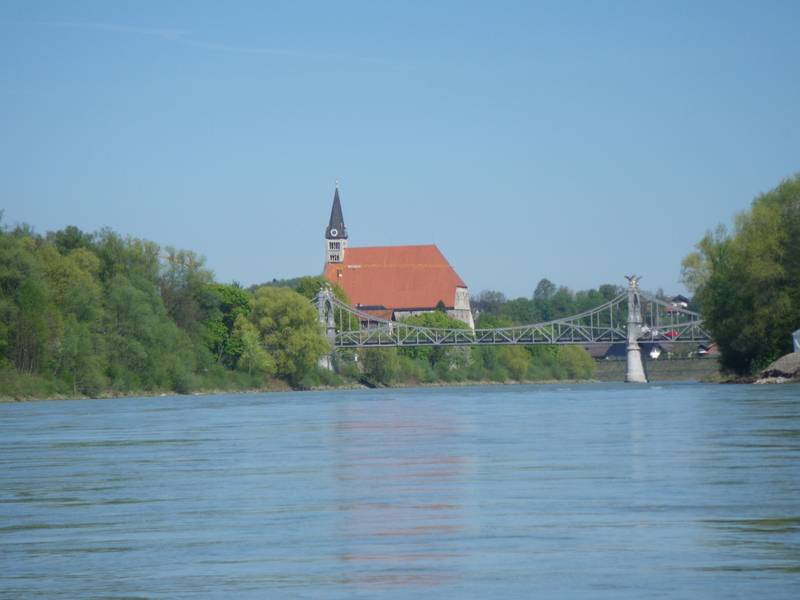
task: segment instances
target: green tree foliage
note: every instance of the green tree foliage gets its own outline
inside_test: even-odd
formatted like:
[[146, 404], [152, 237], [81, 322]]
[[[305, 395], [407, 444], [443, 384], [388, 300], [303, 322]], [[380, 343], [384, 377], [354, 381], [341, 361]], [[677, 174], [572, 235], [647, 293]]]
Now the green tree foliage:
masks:
[[506, 299], [500, 292], [483, 291], [472, 301], [479, 313], [478, 327], [496, 326], [487, 324], [500, 317], [509, 325], [518, 325], [539, 323], [574, 315], [603, 304], [619, 295], [623, 290], [620, 286], [608, 284], [601, 285], [599, 288], [575, 292], [564, 286], [558, 286], [548, 279], [541, 279], [537, 285], [531, 298], [522, 297], [513, 299]]
[[295, 285], [285, 287], [290, 287], [301, 295], [310, 300], [316, 297], [323, 286], [330, 286], [334, 294], [337, 299], [349, 304], [349, 300], [345, 292], [340, 286], [336, 285], [331, 286], [327, 280], [322, 276], [306, 276], [292, 281], [296, 281]]
[[47, 235], [47, 240], [51, 242], [61, 255], [66, 255], [77, 249], [91, 249], [93, 245], [93, 236], [80, 230], [80, 229], [74, 226], [68, 226], [64, 229], [56, 232], [52, 232]]
[[[516, 380], [533, 380], [583, 379], [592, 378], [594, 371], [594, 361], [583, 348], [576, 346], [535, 346], [529, 347], [510, 346], [506, 347], [482, 347], [472, 349], [472, 361], [467, 373], [470, 379], [486, 379], [495, 381]], [[532, 298], [520, 298], [505, 300], [500, 293], [490, 292], [493, 302], [486, 302], [487, 297], [484, 292], [479, 296], [485, 309], [480, 315], [477, 326], [483, 328], [494, 328], [542, 322], [576, 314], [603, 304], [617, 296], [623, 290], [618, 286], [607, 284], [595, 289], [573, 292], [563, 286], [559, 287], [547, 279], [542, 279], [537, 285]]]
[[71, 389], [73, 395], [83, 394], [88, 395], [94, 395], [101, 391], [107, 384], [100, 352], [95, 345], [96, 336], [92, 332], [88, 323], [79, 321], [75, 314], [69, 314], [66, 318], [64, 325], [63, 336], [60, 343], [55, 372]]
[[547, 302], [551, 300], [557, 291], [556, 285], [546, 278], [542, 278], [538, 283], [533, 294], [533, 299], [542, 302]]
[[277, 375], [285, 378], [294, 385], [298, 385], [307, 375], [316, 369], [317, 362], [329, 349], [328, 342], [323, 336], [316, 309], [301, 295], [290, 289], [264, 286], [255, 291], [251, 319], [258, 329], [265, 346], [275, 361]]
[[259, 306], [254, 306], [252, 295], [238, 285], [215, 283], [202, 258], [188, 251], [160, 247], [152, 242], [121, 235], [106, 229], [90, 235], [73, 226], [41, 236], [25, 225], [10, 230], [0, 225], [0, 395], [57, 394], [90, 395], [171, 390], [181, 392], [210, 387], [218, 388], [264, 385], [265, 378], [277, 374], [296, 385], [304, 374], [315, 373], [317, 357], [328, 348], [320, 333], [315, 310], [308, 301], [289, 290], [273, 289], [274, 294], [262, 294]]
[[187, 334], [178, 327], [168, 316], [156, 286], [142, 278], [116, 275], [108, 285], [106, 326], [108, 350], [108, 372], [114, 388], [121, 391], [171, 389], [181, 392], [189, 391], [192, 375], [197, 366], [193, 346]]
[[589, 354], [581, 346], [565, 345], [559, 346], [538, 346], [530, 347], [531, 361], [528, 374], [530, 380], [589, 379], [594, 375], [595, 363]]
[[756, 198], [748, 211], [737, 216], [734, 231], [730, 234], [722, 227], [704, 237], [697, 245], [697, 250], [683, 259], [683, 279], [688, 288], [695, 292], [695, 299], [714, 338], [719, 344], [722, 365], [725, 370], [739, 374], [749, 374], [792, 350], [790, 333], [800, 325], [800, 174], [784, 181], [773, 190]]
[[215, 358], [216, 362], [221, 363], [230, 368], [236, 367], [237, 362], [243, 351], [242, 340], [241, 336], [234, 335], [235, 323], [240, 316], [246, 316], [250, 313], [252, 296], [237, 284], [228, 284], [212, 283], [206, 285], [201, 295], [202, 301], [200, 305], [205, 316], [203, 323], [202, 337], [205, 343]]
[[275, 363], [271, 355], [267, 352], [262, 343], [259, 331], [248, 319], [245, 315], [241, 314], [236, 317], [234, 326], [233, 337], [238, 341], [238, 345], [241, 349], [238, 363], [240, 368], [247, 371], [249, 375], [254, 373], [267, 376], [273, 376], [276, 370]]
[[93, 248], [100, 261], [99, 278], [102, 283], [107, 284], [118, 274], [130, 277], [136, 277], [157, 284], [159, 273], [161, 269], [160, 254], [160, 247], [153, 242], [129, 237], [123, 237], [109, 229], [104, 229], [94, 235], [94, 244]]
[[559, 361], [565, 371], [566, 378], [578, 380], [583, 379], [589, 379], [594, 376], [595, 366], [594, 361], [586, 350], [579, 346], [565, 345], [558, 348], [558, 355]]
[[479, 296], [471, 298], [471, 307], [479, 313], [494, 314], [498, 314], [502, 306], [506, 301], [506, 297], [502, 292], [490, 290], [484, 290], [477, 295]]
[[25, 373], [32, 373], [46, 368], [49, 348], [57, 332], [57, 315], [50, 310], [50, 299], [45, 281], [39, 273], [32, 273], [20, 282], [15, 298], [17, 308], [16, 318], [12, 324], [13, 338], [13, 361], [18, 371]]
[[396, 348], [368, 348], [360, 350], [359, 355], [363, 371], [363, 378], [366, 383], [370, 385], [388, 385], [395, 381], [400, 367], [398, 352]]
[[[381, 386], [400, 381], [417, 382], [554, 378], [581, 372], [555, 351], [537, 363], [538, 348], [450, 348], [436, 347], [339, 352], [334, 362], [341, 376], [318, 370], [318, 359], [329, 350], [314, 308], [309, 301], [325, 283], [323, 277], [305, 277], [287, 281], [295, 290], [273, 286], [258, 288], [254, 294], [238, 285], [217, 283], [199, 255], [106, 230], [88, 234], [73, 226], [41, 236], [25, 225], [9, 229], [0, 225], [0, 393], [4, 395], [97, 395], [112, 392], [124, 393], [257, 386], [276, 376], [299, 388], [320, 383], [335, 385], [343, 377]], [[572, 304], [589, 303], [605, 295], [603, 288], [585, 295], [554, 287], [546, 296], [547, 307], [527, 298], [508, 301], [499, 292], [482, 293], [480, 324], [488, 327], [540, 320], [545, 309], [554, 314]], [[407, 322], [428, 327], [458, 328], [466, 325], [449, 317], [442, 302], [437, 311], [413, 317]], [[334, 315], [337, 329], [357, 328], [359, 319], [345, 319], [338, 310]], [[347, 304], [343, 290], [333, 287], [335, 295]]]
[[497, 362], [507, 371], [511, 378], [521, 381], [527, 378], [531, 358], [530, 354], [525, 347], [519, 346], [500, 346], [497, 351]]
[[205, 260], [194, 252], [167, 247], [160, 270], [159, 281], [160, 294], [168, 314], [179, 327], [193, 334], [199, 334], [202, 321], [206, 320], [215, 303], [214, 291], [209, 289], [214, 277], [204, 266]]
[[530, 324], [544, 321], [549, 319], [550, 311], [543, 311], [541, 306], [535, 300], [531, 300], [527, 298], [521, 297], [506, 302], [501, 309], [500, 315], [504, 317], [510, 322], [516, 324]]
[[[442, 374], [446, 373], [451, 367], [459, 364], [464, 361], [459, 349], [439, 346], [421, 346], [400, 349], [401, 354], [410, 358], [425, 360], [435, 369]], [[444, 312], [437, 310], [433, 312], [424, 313], [409, 317], [402, 322], [407, 324], [430, 328], [455, 329], [463, 329], [468, 328], [466, 324], [449, 316]]]

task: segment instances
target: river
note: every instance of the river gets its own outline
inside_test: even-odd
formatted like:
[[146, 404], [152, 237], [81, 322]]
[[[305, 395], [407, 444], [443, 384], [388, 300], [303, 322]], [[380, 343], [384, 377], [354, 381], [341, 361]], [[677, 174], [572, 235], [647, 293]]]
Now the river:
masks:
[[402, 389], [33, 402], [0, 405], [0, 597], [11, 598], [800, 598], [800, 386], [651, 385], [593, 384]]

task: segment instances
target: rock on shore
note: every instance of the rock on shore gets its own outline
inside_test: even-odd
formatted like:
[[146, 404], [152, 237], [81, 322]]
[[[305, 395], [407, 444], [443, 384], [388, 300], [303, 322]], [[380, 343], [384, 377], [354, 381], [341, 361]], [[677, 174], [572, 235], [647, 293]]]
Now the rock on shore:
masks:
[[755, 383], [781, 383], [795, 381], [800, 381], [800, 352], [793, 352], [778, 359], [761, 372], [759, 378]]

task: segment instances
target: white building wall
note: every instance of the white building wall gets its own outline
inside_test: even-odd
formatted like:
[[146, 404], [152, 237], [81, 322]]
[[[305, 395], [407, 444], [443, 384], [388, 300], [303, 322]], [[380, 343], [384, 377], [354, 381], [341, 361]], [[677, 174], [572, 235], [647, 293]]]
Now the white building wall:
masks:
[[476, 328], [474, 322], [470, 307], [470, 301], [468, 288], [464, 287], [457, 287], [455, 292], [454, 305], [453, 303], [454, 309], [447, 312], [451, 317], [461, 321], [468, 325], [472, 329]]

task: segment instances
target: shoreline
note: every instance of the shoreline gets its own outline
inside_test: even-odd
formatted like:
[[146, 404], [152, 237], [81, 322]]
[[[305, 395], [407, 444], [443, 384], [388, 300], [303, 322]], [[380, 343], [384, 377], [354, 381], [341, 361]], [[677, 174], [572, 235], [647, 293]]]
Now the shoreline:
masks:
[[[317, 386], [305, 389], [292, 388], [288, 385], [270, 385], [258, 388], [236, 389], [215, 388], [199, 390], [183, 394], [172, 391], [139, 391], [126, 393], [105, 392], [96, 396], [82, 396], [56, 395], [45, 397], [25, 397], [17, 398], [6, 396], [0, 396], [0, 404], [47, 401], [109, 400], [133, 398], [177, 397], [208, 396], [212, 395], [233, 394], [239, 395], [296, 392], [296, 393], [311, 392], [349, 390], [431, 388], [454, 387], [503, 386], [532, 385], [585, 385], [603, 383], [624, 383], [593, 378], [594, 379], [582, 379], [505, 381], [501, 382], [488, 380], [472, 381], [398, 383], [389, 385], [370, 386], [363, 383], [355, 382], [334, 386]], [[755, 382], [706, 381], [694, 379], [661, 379], [647, 382], [653, 384], [677, 382], [716, 383], [753, 383]]]
[[416, 383], [400, 383], [389, 385], [379, 385], [371, 386], [363, 383], [355, 382], [334, 386], [316, 386], [309, 388], [293, 388], [288, 385], [282, 386], [267, 386], [255, 388], [237, 389], [214, 388], [198, 390], [187, 393], [179, 393], [172, 391], [136, 391], [128, 393], [103, 393], [96, 396], [73, 396], [60, 394], [44, 397], [23, 397], [17, 398], [6, 396], [0, 396], [0, 404], [47, 401], [109, 400], [129, 398], [178, 397], [204, 396], [228, 394], [242, 394], [294, 393], [348, 390], [389, 389], [485, 386], [552, 384], [560, 383], [569, 384], [580, 384], [603, 383], [598, 380], [551, 380], [529, 381], [508, 381], [504, 382], [490, 381], [468, 381], [446, 382]]

